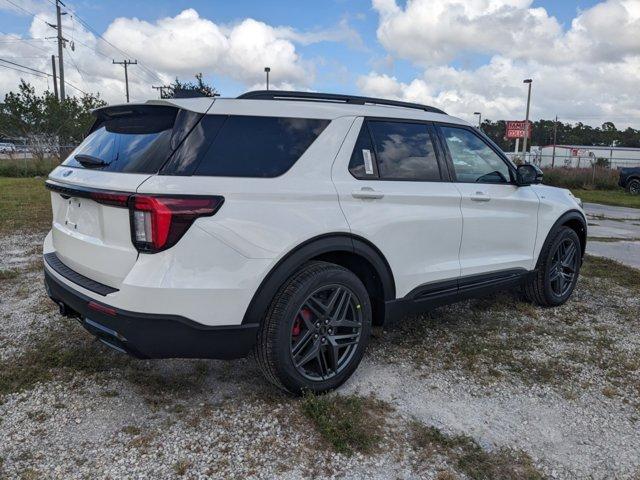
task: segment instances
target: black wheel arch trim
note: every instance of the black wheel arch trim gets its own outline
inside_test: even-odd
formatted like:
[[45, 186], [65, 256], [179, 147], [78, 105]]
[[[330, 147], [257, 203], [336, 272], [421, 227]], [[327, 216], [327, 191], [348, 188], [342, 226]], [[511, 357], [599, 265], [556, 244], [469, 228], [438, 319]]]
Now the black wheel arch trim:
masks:
[[[549, 230], [541, 247], [540, 252], [544, 249], [544, 247], [550, 240], [554, 232], [560, 227], [573, 220], [577, 220], [582, 226], [582, 232], [577, 232], [581, 243], [582, 257], [585, 255], [587, 238], [587, 220], [583, 213], [578, 210], [569, 210], [563, 214], [557, 219]], [[536, 269], [540, 261], [539, 252], [536, 262]]]
[[245, 313], [242, 323], [247, 324], [261, 323], [265, 312], [279, 289], [286, 281], [301, 265], [314, 258], [324, 254], [339, 252], [353, 253], [361, 256], [371, 264], [376, 272], [381, 282], [383, 291], [384, 301], [395, 300], [395, 283], [391, 267], [380, 250], [364, 238], [350, 233], [341, 232], [321, 235], [309, 239], [292, 249], [272, 267], [260, 284]]

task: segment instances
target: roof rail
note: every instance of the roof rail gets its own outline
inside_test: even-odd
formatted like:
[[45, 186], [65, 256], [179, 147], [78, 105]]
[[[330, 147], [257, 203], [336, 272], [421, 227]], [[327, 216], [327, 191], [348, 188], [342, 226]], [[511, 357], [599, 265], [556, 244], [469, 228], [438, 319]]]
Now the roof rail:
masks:
[[269, 90], [259, 90], [247, 92], [237, 97], [239, 99], [279, 100], [315, 101], [324, 102], [345, 103], [363, 105], [367, 104], [391, 106], [416, 109], [434, 113], [445, 114], [443, 110], [433, 107], [416, 103], [397, 101], [370, 97], [347, 95], [312, 92]]

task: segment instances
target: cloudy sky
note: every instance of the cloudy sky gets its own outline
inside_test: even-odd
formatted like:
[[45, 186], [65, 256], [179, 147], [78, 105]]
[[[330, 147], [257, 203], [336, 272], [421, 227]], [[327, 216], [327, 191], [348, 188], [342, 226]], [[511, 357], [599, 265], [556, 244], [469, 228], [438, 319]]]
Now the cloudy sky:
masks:
[[[130, 68], [131, 98], [141, 100], [158, 95], [150, 86], [163, 84], [178, 76], [184, 80], [199, 72], [225, 96], [234, 96], [246, 90], [264, 87], [264, 66], [271, 66], [271, 84], [277, 88], [361, 94], [428, 103], [471, 121], [475, 110], [492, 119], [523, 119], [527, 91], [521, 80], [533, 77], [532, 118], [558, 118], [562, 120], [597, 125], [611, 120], [619, 127], [640, 127], [640, 0], [329, 0], [317, 1], [295, 0], [273, 1], [255, 0], [171, 2], [167, 1], [68, 0], [63, 23], [65, 36], [74, 43], [65, 50], [65, 71], [68, 82], [82, 91], [98, 92], [110, 103], [124, 101], [123, 67], [111, 64], [112, 59], [136, 58], [140, 63]], [[52, 0], [0, 0], [0, 58], [44, 72], [51, 72], [50, 55], [55, 52], [54, 30], [46, 24], [56, 22]], [[15, 88], [21, 76], [41, 89], [52, 88], [48, 78], [10, 70], [11, 64], [0, 61], [0, 96]], [[69, 93], [79, 93], [69, 86]]]

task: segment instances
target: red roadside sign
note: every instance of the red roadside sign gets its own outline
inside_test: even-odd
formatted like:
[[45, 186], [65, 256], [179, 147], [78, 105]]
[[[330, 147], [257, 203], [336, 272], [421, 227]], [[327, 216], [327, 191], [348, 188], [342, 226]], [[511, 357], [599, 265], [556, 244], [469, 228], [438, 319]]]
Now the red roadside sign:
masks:
[[[506, 131], [505, 138], [509, 139], [524, 138], [525, 134], [525, 127], [526, 121], [506, 121]], [[532, 134], [532, 123], [533, 122], [529, 121], [528, 128], [528, 133], [526, 137], [531, 138]]]

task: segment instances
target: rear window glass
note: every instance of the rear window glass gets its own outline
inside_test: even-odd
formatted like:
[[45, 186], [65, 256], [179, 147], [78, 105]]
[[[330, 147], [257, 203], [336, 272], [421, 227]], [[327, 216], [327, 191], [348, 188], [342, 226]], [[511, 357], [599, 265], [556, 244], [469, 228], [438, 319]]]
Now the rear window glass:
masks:
[[221, 125], [219, 117], [211, 115], [204, 118], [201, 123], [205, 125], [211, 123], [212, 139], [206, 151], [202, 148], [193, 175], [210, 176], [257, 177], [276, 177], [286, 172], [303, 154], [329, 124], [329, 120], [273, 117], [239, 116], [228, 116]]
[[98, 121], [91, 132], [85, 139], [69, 156], [62, 165], [74, 167], [98, 169], [102, 171], [132, 173], [155, 173], [167, 159], [171, 151], [171, 138], [177, 110], [173, 108], [158, 108], [151, 112], [126, 114], [111, 118], [104, 118]]

